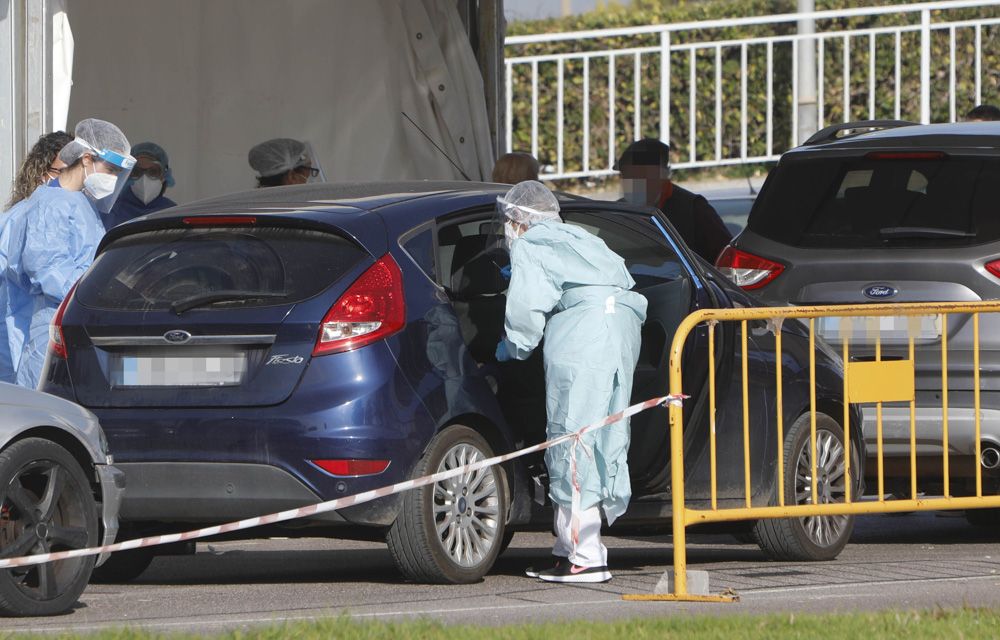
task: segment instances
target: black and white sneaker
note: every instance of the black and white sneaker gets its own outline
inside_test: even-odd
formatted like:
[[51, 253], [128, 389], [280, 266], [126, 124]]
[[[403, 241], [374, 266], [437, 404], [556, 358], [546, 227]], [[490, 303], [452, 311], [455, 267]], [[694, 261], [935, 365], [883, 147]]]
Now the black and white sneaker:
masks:
[[560, 563], [555, 567], [539, 573], [538, 578], [546, 582], [567, 583], [602, 583], [610, 581], [612, 576], [607, 566], [595, 567], [581, 567], [570, 562]]
[[[538, 569], [533, 566], [525, 569], [525, 576], [532, 578], [538, 578], [543, 571], [542, 569]], [[559, 567], [560, 564], [566, 562], [567, 558], [562, 557], [553, 555], [552, 557], [554, 561], [553, 569]]]

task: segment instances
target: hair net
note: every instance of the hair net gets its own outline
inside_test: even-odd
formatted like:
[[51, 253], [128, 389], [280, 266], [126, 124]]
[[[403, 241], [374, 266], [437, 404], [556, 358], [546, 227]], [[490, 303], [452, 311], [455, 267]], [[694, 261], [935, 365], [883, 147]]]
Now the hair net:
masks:
[[521, 182], [512, 187], [505, 195], [497, 198], [498, 208], [506, 217], [515, 222], [531, 226], [545, 220], [560, 220], [559, 213], [560, 209], [558, 201], [554, 194], [544, 185], [537, 181], [530, 180]]
[[267, 177], [279, 175], [303, 165], [310, 160], [304, 143], [294, 139], [284, 138], [276, 138], [261, 143], [255, 146], [249, 151], [248, 160], [251, 167], [257, 172], [260, 177]]
[[[67, 165], [71, 165], [84, 155], [89, 153], [97, 155], [101, 159], [118, 164], [115, 160], [111, 160], [115, 155], [130, 158], [130, 145], [124, 133], [114, 124], [102, 120], [90, 118], [80, 121], [74, 129], [75, 139], [64, 147], [59, 154], [59, 159]], [[103, 152], [111, 152], [106, 159]]]
[[149, 157], [159, 163], [162, 167], [164, 171], [164, 184], [168, 187], [173, 187], [175, 184], [169, 164], [169, 159], [167, 154], [163, 148], [157, 144], [152, 142], [143, 142], [132, 146], [131, 155], [138, 158], [140, 155]]

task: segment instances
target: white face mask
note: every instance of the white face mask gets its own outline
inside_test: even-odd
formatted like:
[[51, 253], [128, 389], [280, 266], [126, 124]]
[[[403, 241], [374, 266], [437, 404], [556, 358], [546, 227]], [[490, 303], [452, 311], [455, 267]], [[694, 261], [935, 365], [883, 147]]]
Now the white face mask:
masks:
[[151, 177], [147, 175], [140, 178], [132, 182], [130, 188], [135, 197], [141, 201], [144, 205], [147, 205], [158, 197], [161, 193], [163, 186], [163, 181]]
[[114, 194], [117, 183], [117, 177], [113, 175], [99, 172], [95, 172], [89, 175], [86, 175], [83, 184], [83, 188], [90, 196], [96, 200], [100, 200]]
[[517, 226], [509, 219], [505, 221], [504, 226], [505, 243], [508, 250], [512, 247], [513, 242], [520, 237], [520, 234]]

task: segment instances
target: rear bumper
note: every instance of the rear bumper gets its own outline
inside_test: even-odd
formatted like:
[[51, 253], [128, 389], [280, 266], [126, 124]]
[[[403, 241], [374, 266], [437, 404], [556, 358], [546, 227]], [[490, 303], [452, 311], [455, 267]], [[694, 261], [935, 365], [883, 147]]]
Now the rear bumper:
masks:
[[[181, 462], [163, 463], [118, 463], [127, 478], [127, 487], [121, 508], [121, 519], [131, 521], [220, 522], [254, 517], [322, 502], [321, 498], [289, 473], [273, 466], [257, 464]], [[328, 522], [344, 522], [343, 518], [334, 512], [312, 518]]]
[[[120, 518], [131, 523], [217, 523], [257, 516], [360, 493], [407, 479], [435, 427], [383, 344], [355, 351], [315, 359], [291, 399], [279, 405], [255, 407], [173, 407], [91, 408], [100, 419], [118, 467], [126, 473], [127, 485]], [[389, 497], [340, 511], [339, 516], [325, 516], [314, 520], [384, 527], [394, 521], [401, 500]], [[368, 459], [392, 461], [382, 474], [357, 477], [334, 477], [310, 461], [318, 459]]]
[[[910, 457], [910, 412], [908, 407], [894, 407], [883, 407], [882, 413], [883, 425], [883, 449], [885, 457]], [[915, 425], [916, 452], [918, 456], [942, 455], [943, 451], [943, 431], [942, 406], [933, 407], [917, 407]], [[967, 456], [974, 455], [976, 442], [975, 433], [975, 411], [972, 407], [950, 406], [948, 410], [948, 449], [950, 455]], [[980, 440], [1000, 445], [1000, 409], [981, 409]], [[876, 411], [874, 406], [863, 408], [864, 416], [864, 430], [868, 456], [874, 457], [877, 453], [876, 440]]]

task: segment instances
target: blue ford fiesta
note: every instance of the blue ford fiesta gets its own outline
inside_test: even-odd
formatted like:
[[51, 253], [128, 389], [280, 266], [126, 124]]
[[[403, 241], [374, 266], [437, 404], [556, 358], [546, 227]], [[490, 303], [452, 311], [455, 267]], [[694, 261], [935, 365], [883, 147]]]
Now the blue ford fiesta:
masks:
[[[419, 182], [297, 186], [256, 190], [178, 207], [117, 227], [104, 239], [95, 262], [57, 312], [42, 389], [75, 401], [98, 414], [128, 487], [120, 513], [126, 536], [181, 530], [195, 524], [249, 517], [344, 496], [461, 465], [542, 440], [545, 432], [544, 379], [540, 353], [525, 362], [496, 363], [493, 353], [503, 328], [506, 255], [498, 251], [492, 217], [503, 185]], [[415, 581], [464, 583], [483, 577], [516, 530], [550, 527], [544, 466], [537, 456], [342, 511], [243, 534], [380, 538], [386, 541], [403, 575]], [[650, 308], [633, 390], [636, 402], [667, 393], [667, 350], [676, 327], [693, 308], [753, 305], [753, 300], [683, 246], [663, 214], [654, 210], [560, 196], [564, 219], [598, 235], [626, 262]], [[786, 434], [786, 476], [776, 483], [773, 334], [750, 322], [750, 393], [753, 496], [764, 503], [784, 491], [789, 500], [806, 500], [809, 462], [808, 342], [799, 323], [783, 324]], [[633, 418], [630, 466], [635, 497], [616, 528], [664, 526], [670, 518], [667, 410], [655, 409]], [[743, 504], [742, 415], [738, 326], [720, 327], [717, 335], [718, 435], [720, 464], [720, 504]], [[699, 328], [687, 345], [685, 369], [688, 495], [693, 504], [708, 501], [707, 331]], [[852, 532], [850, 517], [756, 522], [751, 533], [770, 556], [791, 559], [835, 558]], [[821, 345], [817, 357], [818, 442], [825, 444], [820, 494], [838, 500], [844, 490], [841, 362]], [[124, 580], [142, 573], [152, 558], [151, 550], [118, 553], [103, 568], [103, 579]], [[851, 436], [862, 433], [856, 411]]]

